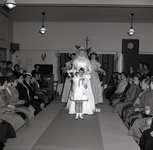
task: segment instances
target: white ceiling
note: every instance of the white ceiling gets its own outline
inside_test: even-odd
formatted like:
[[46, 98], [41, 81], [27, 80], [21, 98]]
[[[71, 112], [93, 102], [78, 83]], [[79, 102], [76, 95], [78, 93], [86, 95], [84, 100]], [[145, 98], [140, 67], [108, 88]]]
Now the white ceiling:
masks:
[[26, 5], [28, 6], [21, 5], [23, 6], [18, 6], [12, 10], [7, 9], [4, 5], [0, 7], [0, 12], [6, 15], [14, 22], [41, 22], [42, 20], [42, 12], [45, 12], [45, 22], [122, 22], [122, 23], [131, 21], [131, 13], [135, 13], [134, 18], [134, 23], [153, 23], [153, 7], [144, 6], [123, 6], [111, 5], [107, 6], [101, 5], [53, 5], [45, 5], [47, 6], [41, 5]]

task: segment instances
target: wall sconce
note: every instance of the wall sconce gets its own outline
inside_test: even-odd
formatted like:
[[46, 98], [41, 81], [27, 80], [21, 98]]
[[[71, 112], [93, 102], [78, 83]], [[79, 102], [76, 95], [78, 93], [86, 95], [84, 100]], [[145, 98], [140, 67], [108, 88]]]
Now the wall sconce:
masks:
[[16, 7], [16, 4], [14, 0], [6, 0], [5, 5], [10, 9], [14, 9], [12, 8]]
[[43, 35], [44, 34], [45, 34], [47, 30], [46, 29], [44, 26], [44, 17], [45, 13], [43, 11], [42, 16], [42, 26], [40, 30], [39, 29], [39, 33]]
[[42, 60], [43, 61], [44, 61], [46, 57], [46, 53], [44, 51], [41, 56]]
[[133, 19], [134, 13], [131, 13], [131, 27], [127, 33], [127, 34], [131, 36], [134, 35], [135, 32], [133, 28]]
[[56, 58], [60, 57], [60, 52], [58, 51], [55, 52], [55, 57], [58, 57]]

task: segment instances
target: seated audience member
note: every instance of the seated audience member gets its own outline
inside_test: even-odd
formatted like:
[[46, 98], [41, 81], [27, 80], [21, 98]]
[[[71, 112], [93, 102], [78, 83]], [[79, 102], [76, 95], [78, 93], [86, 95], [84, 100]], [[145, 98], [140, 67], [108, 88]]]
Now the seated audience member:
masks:
[[118, 113], [121, 118], [122, 116], [122, 110], [124, 107], [130, 105], [128, 106], [132, 106], [132, 104], [133, 98], [134, 100], [136, 95], [137, 97], [136, 93], [137, 95], [137, 90], [140, 89], [139, 82], [139, 76], [135, 75], [133, 79], [133, 83], [129, 89], [126, 96], [125, 100], [124, 100], [116, 105], [115, 106], [114, 108], [117, 113]]
[[7, 99], [9, 106], [10, 104], [13, 108], [14, 106], [14, 110], [17, 114], [22, 115], [20, 116], [24, 118], [22, 119], [27, 119], [27, 121], [30, 121], [34, 115], [34, 111], [31, 110], [31, 105], [30, 105], [27, 107], [26, 107], [23, 105], [27, 102], [24, 100], [19, 100], [19, 94], [16, 88], [16, 87], [18, 83], [18, 81], [16, 77], [8, 77], [7, 79], [7, 83], [5, 91], [4, 89], [3, 92], [4, 94]]
[[13, 75], [15, 76], [19, 76], [20, 72], [20, 66], [17, 64], [14, 65]]
[[37, 81], [39, 82], [40, 86], [45, 82], [41, 75], [40, 70], [40, 66], [37, 64], [34, 65], [34, 70], [31, 71], [31, 75], [33, 76], [34, 74], [38, 74], [38, 80]]
[[17, 83], [16, 89], [17, 89], [19, 94], [19, 98], [20, 100], [24, 100], [26, 101], [25, 105], [28, 107], [30, 105], [32, 105], [34, 109], [34, 115], [36, 115], [41, 111], [40, 104], [37, 100], [35, 100], [29, 91], [28, 87], [23, 83], [24, 79], [22, 74], [21, 73], [18, 77], [18, 85]]
[[133, 78], [135, 79], [136, 87], [136, 92], [134, 97], [131, 101], [131, 103], [129, 103], [125, 106], [122, 108], [121, 117], [124, 122], [125, 122], [126, 117], [127, 115], [131, 110], [132, 109], [133, 109], [135, 101], [136, 101], [142, 91], [141, 87], [140, 86], [140, 78], [139, 74], [136, 74], [137, 77]]
[[142, 134], [141, 138], [140, 139], [139, 145], [141, 150], [153, 150], [153, 121], [152, 121], [150, 129], [145, 130]]
[[133, 87], [133, 76], [130, 77], [128, 77], [127, 80], [127, 85], [124, 90], [119, 96], [119, 97], [114, 98], [111, 102], [112, 102], [112, 106], [114, 106], [121, 101], [122, 101], [126, 99], [126, 95], [128, 91], [132, 84]]
[[142, 76], [144, 72], [143, 63], [144, 62], [139, 62], [137, 72], [141, 74]]
[[3, 149], [5, 145], [5, 143], [6, 143], [8, 138], [15, 138], [16, 136], [16, 134], [11, 124], [5, 121], [0, 119], [0, 150], [4, 150]]
[[0, 66], [0, 72], [1, 76], [5, 76], [6, 74], [6, 69], [5, 69], [7, 65], [6, 62], [7, 61], [1, 61]]
[[138, 144], [139, 142], [143, 132], [148, 129], [149, 129], [151, 124], [152, 118], [150, 117], [143, 117], [145, 118], [140, 118], [136, 119], [132, 126], [131, 127], [128, 132], [128, 135], [133, 137]]
[[134, 98], [136, 90], [136, 86], [133, 81], [133, 76], [129, 76], [128, 81], [128, 82], [130, 86], [126, 93], [125, 92], [125, 96], [124, 94], [123, 96], [119, 98], [119, 102], [116, 103], [113, 110], [114, 112], [118, 112], [119, 116], [121, 116], [121, 112], [122, 108], [132, 101], [133, 97]]
[[22, 117], [15, 113], [13, 108], [11, 107], [9, 107], [8, 102], [7, 102], [5, 97], [4, 97], [3, 93], [2, 93], [5, 88], [7, 81], [6, 82], [2, 76], [0, 79], [0, 119], [6, 121], [11, 124], [15, 131], [16, 131], [21, 127], [23, 126], [25, 122], [22, 118]]
[[10, 61], [7, 61], [6, 63], [7, 65], [5, 69], [5, 76], [12, 76], [13, 74], [12, 65], [14, 64]]
[[38, 64], [35, 64], [34, 66], [34, 70], [31, 71], [31, 74], [32, 76], [37, 73], [40, 77], [41, 75], [39, 70], [40, 68]]
[[35, 90], [36, 96], [37, 94], [39, 98], [44, 100], [45, 104], [49, 103], [49, 100], [47, 95], [45, 91], [42, 90], [40, 85], [38, 81], [36, 81], [40, 78], [39, 77], [37, 73], [35, 74], [34, 74], [31, 80], [31, 84], [34, 90]]
[[135, 75], [134, 68], [133, 66], [130, 66], [128, 72], [127, 71], [127, 76], [134, 76]]
[[116, 98], [120, 97], [120, 96], [124, 91], [128, 83], [127, 82], [126, 76], [125, 72], [122, 72], [121, 75], [121, 80], [117, 86], [117, 88], [113, 96], [111, 97], [110, 98], [110, 105], [112, 105], [112, 100]]
[[31, 84], [32, 75], [29, 73], [28, 72], [25, 76], [24, 81], [23, 80], [24, 85], [28, 88], [29, 92], [30, 99], [37, 101], [39, 104], [41, 109], [44, 109], [44, 104], [45, 104], [44, 100], [40, 99], [36, 94], [34, 89], [33, 88]]
[[153, 95], [153, 91], [150, 88], [150, 80], [148, 78], [144, 78], [141, 83], [140, 85], [142, 90], [144, 91], [139, 95], [139, 96], [135, 102], [134, 105], [133, 109], [130, 110], [132, 111], [128, 113], [125, 121], [125, 125], [129, 128], [132, 124], [132, 122], [133, 124], [132, 119], [141, 117], [141, 112], [145, 110], [145, 106], [150, 106]]
[[119, 74], [117, 72], [113, 72], [110, 79], [107, 87], [104, 91], [105, 98], [110, 99], [111, 96], [114, 95], [115, 91], [117, 88], [118, 82], [118, 78], [117, 74]]
[[152, 75], [152, 74], [150, 70], [149, 69], [149, 64], [145, 63], [143, 65], [144, 70], [143, 75], [145, 75], [149, 77], [150, 79]]
[[[143, 101], [143, 105], [140, 105], [143, 107], [139, 107], [139, 109], [136, 108], [137, 112], [135, 116], [137, 117], [136, 115], [138, 114], [140, 119], [136, 119], [133, 124], [132, 127], [131, 126], [129, 133], [127, 134], [137, 138], [137, 142], [139, 140], [141, 136], [139, 135], [141, 135], [140, 130], [140, 126], [141, 128], [141, 130], [145, 130], [145, 128], [148, 128], [148, 122], [146, 124], [146, 122], [148, 119], [149, 116], [150, 118], [153, 114], [153, 77], [150, 84], [151, 89], [149, 93], [144, 97]], [[150, 120], [148, 121], [150, 122], [151, 122]], [[150, 126], [150, 124], [149, 122], [149, 126]], [[143, 106], [144, 104], [144, 108]], [[140, 112], [142, 113], [139, 113]]]

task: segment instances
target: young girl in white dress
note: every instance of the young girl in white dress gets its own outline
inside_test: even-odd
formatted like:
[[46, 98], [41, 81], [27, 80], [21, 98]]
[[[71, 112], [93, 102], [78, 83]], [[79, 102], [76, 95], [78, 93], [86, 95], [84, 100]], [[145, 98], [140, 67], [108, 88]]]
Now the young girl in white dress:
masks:
[[80, 68], [78, 73], [76, 73], [76, 75], [72, 78], [73, 82], [72, 90], [71, 93], [70, 100], [75, 101], [75, 107], [76, 115], [75, 119], [78, 119], [80, 117], [82, 119], [83, 119], [82, 112], [83, 101], [87, 101], [88, 100], [87, 93], [87, 80], [89, 80], [89, 76], [84, 74], [85, 72], [83, 68]]

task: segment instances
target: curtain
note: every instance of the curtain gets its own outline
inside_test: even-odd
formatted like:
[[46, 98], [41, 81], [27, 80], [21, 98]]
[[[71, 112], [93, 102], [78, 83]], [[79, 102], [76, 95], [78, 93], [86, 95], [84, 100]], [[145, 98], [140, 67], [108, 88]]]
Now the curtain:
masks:
[[70, 59], [68, 55], [70, 54], [68, 53], [60, 53], [60, 55], [58, 59], [58, 65], [59, 63], [58, 68], [58, 73], [59, 77], [58, 75], [59, 83], [64, 83], [66, 78], [67, 74], [63, 74], [61, 69], [64, 67], [66, 62], [70, 61]]
[[101, 68], [105, 70], [106, 74], [105, 76], [102, 75], [98, 75], [100, 76], [100, 80], [103, 81], [103, 84], [107, 84], [108, 83], [111, 76], [114, 70], [114, 54], [97, 54], [99, 55], [98, 60], [101, 64]]

